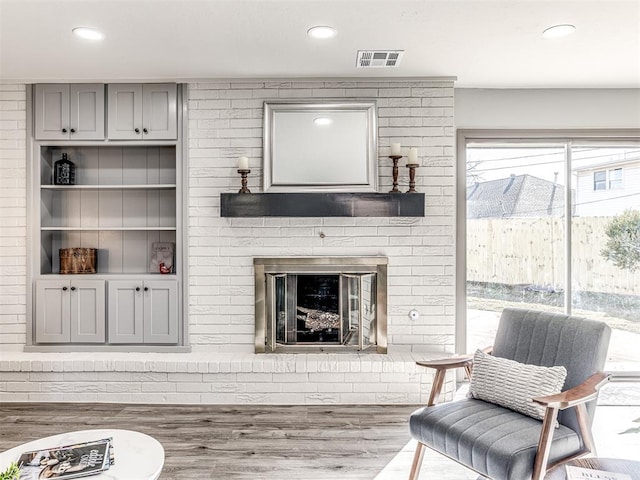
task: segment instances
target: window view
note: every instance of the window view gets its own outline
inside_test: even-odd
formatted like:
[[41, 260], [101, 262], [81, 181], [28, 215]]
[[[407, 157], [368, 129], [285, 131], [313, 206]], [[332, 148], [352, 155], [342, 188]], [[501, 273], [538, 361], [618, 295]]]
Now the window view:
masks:
[[593, 146], [502, 144], [477, 143], [467, 146], [467, 177], [466, 196], [467, 218], [467, 316], [468, 344], [471, 349], [492, 344], [501, 310], [508, 306], [559, 312], [566, 312], [607, 322], [613, 329], [607, 369], [637, 371], [640, 360], [640, 267], [640, 147], [615, 148]]

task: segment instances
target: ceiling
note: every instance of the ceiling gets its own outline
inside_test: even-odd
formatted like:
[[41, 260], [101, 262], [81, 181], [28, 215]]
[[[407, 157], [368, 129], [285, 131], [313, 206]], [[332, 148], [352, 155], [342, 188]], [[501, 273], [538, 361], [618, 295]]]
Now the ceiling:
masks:
[[[407, 77], [455, 76], [459, 87], [514, 88], [589, 87], [640, 88], [640, 0], [625, 1], [611, 0], [423, 0], [419, 1], [385, 0], [0, 0], [0, 82], [154, 81], [189, 81], [214, 78]], [[398, 69], [355, 69], [358, 49], [400, 49], [406, 51]], [[542, 39], [541, 34], [546, 27], [566, 22], [578, 27], [573, 35], [560, 39]], [[74, 26], [98, 27], [107, 37], [101, 42], [81, 41], [70, 33]], [[305, 32], [313, 25], [331, 25], [339, 31], [337, 37], [323, 42], [309, 38]]]

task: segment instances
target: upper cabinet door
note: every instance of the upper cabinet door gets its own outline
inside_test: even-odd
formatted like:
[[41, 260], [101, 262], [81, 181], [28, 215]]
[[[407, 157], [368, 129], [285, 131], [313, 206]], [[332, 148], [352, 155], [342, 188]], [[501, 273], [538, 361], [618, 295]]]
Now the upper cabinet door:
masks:
[[104, 84], [72, 84], [70, 87], [70, 112], [69, 131], [71, 140], [104, 140]]
[[104, 140], [104, 84], [37, 84], [35, 88], [35, 138], [41, 140]]
[[35, 87], [35, 136], [37, 139], [50, 140], [65, 140], [69, 138], [69, 132], [70, 128], [69, 121], [69, 84], [37, 84]]
[[143, 87], [143, 139], [149, 139], [154, 140], [165, 139], [169, 140], [177, 138], [177, 88], [176, 84], [145, 84]]
[[177, 84], [108, 84], [108, 138], [112, 140], [177, 140]]
[[142, 84], [108, 84], [108, 138], [114, 140], [143, 140], [142, 103]]

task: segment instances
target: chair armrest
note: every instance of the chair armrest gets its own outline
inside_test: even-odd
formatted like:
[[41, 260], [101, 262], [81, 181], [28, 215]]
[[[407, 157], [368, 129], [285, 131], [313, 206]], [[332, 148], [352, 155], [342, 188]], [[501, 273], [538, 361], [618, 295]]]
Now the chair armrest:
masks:
[[[417, 361], [416, 364], [420, 366], [441, 370], [445, 370], [463, 367], [471, 365], [473, 360], [474, 354], [467, 354], [465, 355], [458, 355], [447, 358], [423, 361]], [[491, 353], [493, 346], [482, 348], [482, 352]]]
[[611, 375], [601, 372], [597, 372], [579, 385], [568, 390], [558, 394], [534, 398], [533, 399], [534, 402], [549, 408], [556, 408], [562, 410], [580, 404], [587, 402], [597, 397], [598, 391], [600, 387], [610, 380]]

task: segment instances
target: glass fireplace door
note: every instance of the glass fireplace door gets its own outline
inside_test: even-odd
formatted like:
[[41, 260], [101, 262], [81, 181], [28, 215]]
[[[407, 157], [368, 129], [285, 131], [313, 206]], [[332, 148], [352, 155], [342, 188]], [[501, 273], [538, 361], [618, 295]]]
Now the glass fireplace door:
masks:
[[376, 344], [376, 273], [354, 274], [284, 274], [278, 273], [267, 276], [266, 295], [266, 306], [272, 320], [266, 323], [266, 343], [270, 351], [274, 351], [280, 346], [323, 346], [342, 347], [347, 346], [357, 350], [363, 350]]

